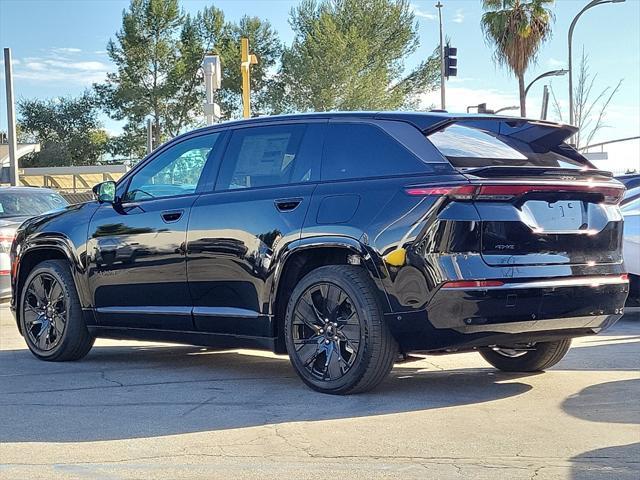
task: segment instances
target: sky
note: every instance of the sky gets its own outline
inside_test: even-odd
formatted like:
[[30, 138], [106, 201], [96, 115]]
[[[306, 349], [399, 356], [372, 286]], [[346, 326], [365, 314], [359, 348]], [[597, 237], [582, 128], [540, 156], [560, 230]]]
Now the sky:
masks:
[[[128, 5], [128, 0], [0, 0], [0, 46], [12, 48], [14, 75], [14, 91], [16, 98], [47, 98], [80, 94], [94, 82], [100, 82], [113, 67], [105, 51], [106, 44], [121, 27], [122, 12]], [[594, 142], [640, 135], [640, 0], [627, 0], [623, 3], [601, 5], [591, 9], [581, 17], [573, 34], [574, 70], [583, 48], [589, 57], [591, 72], [596, 75], [594, 93], [614, 86], [622, 79], [623, 83], [610, 105], [605, 120], [607, 126], [595, 137]], [[482, 9], [480, 0], [442, 0], [444, 32], [458, 50], [458, 76], [446, 83], [447, 110], [464, 112], [467, 106], [483, 103], [494, 109], [518, 104], [517, 79], [492, 61], [492, 48], [485, 43], [480, 26]], [[227, 18], [236, 20], [246, 14], [269, 20], [285, 44], [290, 44], [294, 36], [288, 22], [290, 9], [298, 3], [293, 0], [219, 0], [214, 2], [202, 0], [182, 0], [182, 8], [192, 13], [212, 4], [223, 10]], [[555, 0], [554, 11], [553, 37], [542, 47], [536, 62], [527, 73], [527, 81], [548, 70], [567, 68], [567, 33], [571, 21], [588, 0]], [[436, 1], [413, 0], [411, 4], [418, 23], [420, 48], [404, 62], [408, 70], [431, 54], [439, 39]], [[551, 84], [567, 119], [568, 81], [566, 76], [538, 81], [526, 97], [529, 117], [538, 117], [540, 113], [543, 84]], [[608, 146], [610, 169], [633, 168], [640, 170], [640, 142], [634, 141]], [[4, 87], [0, 95], [0, 130], [6, 129], [6, 99]], [[440, 94], [439, 90], [422, 95], [423, 105], [439, 105]], [[114, 135], [120, 131], [120, 124], [104, 117], [105, 128]], [[549, 119], [556, 119], [550, 106]]]

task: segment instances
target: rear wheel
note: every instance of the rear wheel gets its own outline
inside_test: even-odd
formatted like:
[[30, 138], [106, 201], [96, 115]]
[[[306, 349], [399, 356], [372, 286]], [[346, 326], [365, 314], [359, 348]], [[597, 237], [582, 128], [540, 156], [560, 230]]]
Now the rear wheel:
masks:
[[84, 357], [92, 347], [94, 339], [89, 333], [82, 316], [82, 311], [72, 275], [66, 263], [58, 260], [48, 260], [37, 265], [26, 279], [20, 301], [20, 318], [22, 331], [28, 347], [35, 356], [43, 360], [52, 361], [60, 361], [77, 360]]
[[545, 370], [555, 365], [565, 356], [569, 349], [571, 344], [571, 338], [550, 342], [544, 342], [536, 343], [523, 349], [505, 347], [493, 348], [488, 348], [480, 350], [481, 354], [486, 361], [498, 369], [509, 372], [532, 372]]
[[397, 346], [384, 321], [381, 308], [371, 280], [361, 266], [323, 266], [306, 275], [292, 293], [287, 310], [285, 322], [285, 340], [291, 361], [296, 371], [303, 381], [312, 388], [323, 393], [338, 394], [358, 393], [372, 389], [384, 379], [391, 369], [396, 358]]

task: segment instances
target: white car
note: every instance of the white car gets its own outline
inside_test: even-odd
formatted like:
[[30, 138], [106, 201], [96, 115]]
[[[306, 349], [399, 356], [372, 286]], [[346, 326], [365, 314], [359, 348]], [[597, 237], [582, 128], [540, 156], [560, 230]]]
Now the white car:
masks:
[[623, 250], [624, 260], [626, 268], [630, 276], [631, 283], [630, 288], [630, 297], [636, 301], [640, 300], [640, 187], [635, 187], [627, 190], [621, 204], [621, 210], [624, 217], [624, 227]]
[[31, 217], [62, 208], [68, 205], [67, 201], [55, 191], [43, 188], [25, 187], [0, 187], [0, 301], [8, 299], [11, 293], [10, 278], [10, 259], [9, 254], [12, 241], [16, 230], [22, 222]]

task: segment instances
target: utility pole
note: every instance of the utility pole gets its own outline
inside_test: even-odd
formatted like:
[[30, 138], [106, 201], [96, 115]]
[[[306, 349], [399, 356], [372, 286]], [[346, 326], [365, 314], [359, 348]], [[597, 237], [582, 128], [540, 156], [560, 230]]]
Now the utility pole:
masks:
[[5, 83], [6, 87], [7, 115], [7, 137], [9, 148], [9, 155], [10, 163], [9, 167], [10, 179], [10, 184], [16, 187], [19, 183], [19, 179], [17, 153], [17, 147], [14, 98], [12, 73], [11, 52], [11, 48], [4, 48]]
[[151, 118], [147, 118], [147, 155], [151, 153], [153, 150], [153, 122]]
[[549, 90], [547, 85], [544, 85], [543, 92], [542, 107], [540, 119], [544, 120], [548, 119], [547, 118], [548, 110], [549, 94]]
[[221, 85], [221, 69], [220, 58], [218, 55], [208, 54], [204, 56], [202, 64], [204, 75], [206, 99], [204, 106], [205, 117], [207, 125], [212, 125], [220, 120], [221, 117], [219, 105], [214, 100], [214, 92], [220, 89]]
[[443, 5], [439, 0], [438, 3], [435, 5], [439, 12], [439, 24], [440, 46], [441, 72], [441, 109], [444, 110], [446, 109], [445, 94], [445, 63], [444, 46], [443, 37], [442, 14], [442, 10]]
[[243, 116], [243, 118], [250, 118], [250, 66], [258, 63], [255, 55], [249, 53], [249, 38], [241, 38], [241, 61], [242, 83]]

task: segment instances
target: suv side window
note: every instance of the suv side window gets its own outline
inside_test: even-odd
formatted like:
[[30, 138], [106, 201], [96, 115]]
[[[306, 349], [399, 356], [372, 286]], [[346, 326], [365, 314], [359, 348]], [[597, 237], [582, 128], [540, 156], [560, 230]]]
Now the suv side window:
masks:
[[383, 130], [375, 125], [354, 123], [329, 123], [322, 162], [322, 180], [328, 180], [351, 179], [426, 172], [428, 168], [424, 163]]
[[238, 129], [233, 132], [224, 156], [216, 185], [216, 190], [242, 189], [246, 188], [272, 186], [313, 181], [317, 179], [322, 138], [322, 124], [295, 124], [251, 127]]
[[123, 200], [128, 201], [141, 201], [172, 196], [191, 194], [195, 192], [205, 165], [221, 133], [213, 133], [192, 138], [169, 147], [134, 174]]

